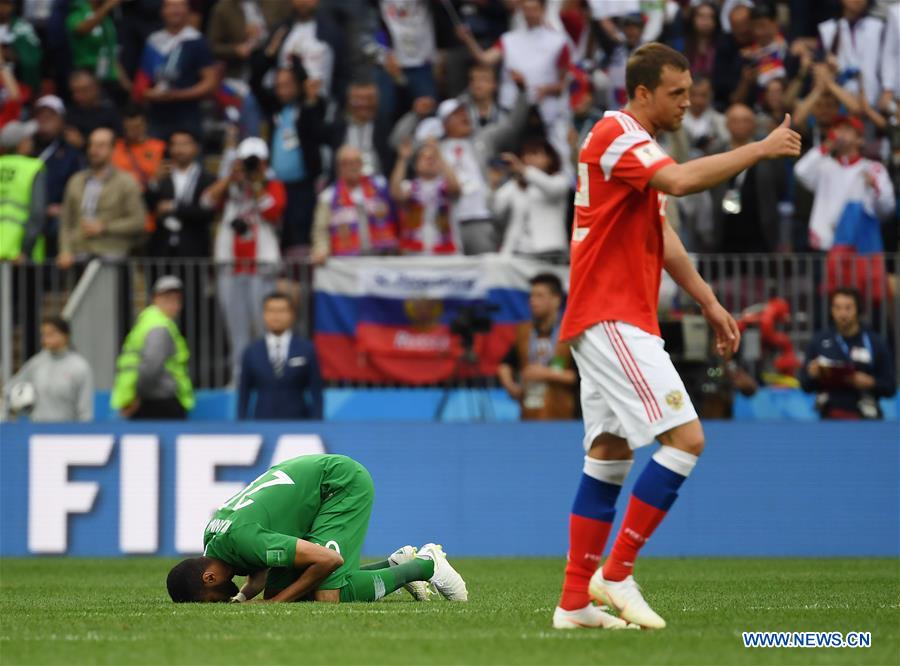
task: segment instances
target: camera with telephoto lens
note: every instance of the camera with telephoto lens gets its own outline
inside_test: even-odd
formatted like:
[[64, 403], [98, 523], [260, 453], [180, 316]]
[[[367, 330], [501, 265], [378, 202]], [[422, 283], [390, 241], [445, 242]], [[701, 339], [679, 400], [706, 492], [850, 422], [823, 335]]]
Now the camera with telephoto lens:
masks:
[[241, 237], [246, 237], [250, 229], [250, 225], [244, 217], [238, 217], [231, 221], [230, 225], [235, 234]]
[[250, 155], [242, 160], [242, 162], [244, 169], [247, 174], [252, 174], [256, 172], [259, 168], [261, 164], [261, 161], [259, 157], [255, 155]]
[[450, 324], [451, 333], [460, 336], [464, 350], [469, 351], [473, 350], [475, 334], [488, 333], [492, 329], [493, 321], [491, 314], [499, 311], [499, 306], [487, 302], [460, 307]]

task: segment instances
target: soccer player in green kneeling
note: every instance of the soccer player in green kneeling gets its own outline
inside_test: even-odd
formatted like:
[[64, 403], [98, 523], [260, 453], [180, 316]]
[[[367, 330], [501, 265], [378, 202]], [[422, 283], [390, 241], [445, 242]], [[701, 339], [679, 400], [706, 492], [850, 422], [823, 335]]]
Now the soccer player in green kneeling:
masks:
[[[428, 600], [432, 587], [449, 601], [466, 601], [469, 595], [463, 578], [451, 567], [440, 545], [428, 544], [418, 550], [408, 545], [397, 550], [385, 561], [360, 567], [360, 553], [368, 527], [375, 489], [369, 472], [360, 463], [342, 455], [312, 455], [298, 457], [274, 466], [222, 505], [207, 524], [204, 535], [204, 556], [183, 560], [168, 573], [167, 588], [173, 602], [245, 602], [264, 591], [264, 601], [283, 602], [307, 600], [329, 602], [375, 601], [403, 586], [418, 600]], [[235, 575], [248, 576], [240, 591], [232, 580]]]

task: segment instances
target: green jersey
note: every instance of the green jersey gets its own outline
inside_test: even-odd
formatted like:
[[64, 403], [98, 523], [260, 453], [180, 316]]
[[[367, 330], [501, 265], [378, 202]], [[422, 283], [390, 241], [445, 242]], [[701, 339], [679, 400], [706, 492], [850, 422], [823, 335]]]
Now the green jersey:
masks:
[[86, 69], [93, 72], [101, 81], [116, 81], [118, 77], [116, 64], [118, 43], [115, 25], [113, 19], [107, 15], [91, 32], [85, 35], [77, 35], [76, 30], [77, 26], [95, 14], [93, 8], [89, 2], [83, 2], [71, 10], [66, 20], [66, 26], [69, 33], [73, 63], [76, 68]]
[[204, 535], [204, 554], [221, 560], [232, 566], [240, 576], [266, 568], [290, 569], [294, 562], [297, 539], [302, 539], [337, 550], [344, 558], [345, 564], [322, 584], [319, 589], [336, 589], [341, 587], [348, 573], [358, 568], [359, 556], [367, 528], [374, 494], [371, 478], [363, 465], [345, 456], [337, 455], [309, 455], [292, 459], [271, 468], [219, 507], [206, 527]]

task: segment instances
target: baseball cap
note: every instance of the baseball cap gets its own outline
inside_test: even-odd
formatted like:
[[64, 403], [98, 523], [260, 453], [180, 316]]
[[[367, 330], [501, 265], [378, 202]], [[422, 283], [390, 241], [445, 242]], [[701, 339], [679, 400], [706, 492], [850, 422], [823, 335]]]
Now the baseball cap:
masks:
[[66, 112], [65, 106], [62, 100], [58, 96], [50, 94], [52, 95], [44, 95], [37, 100], [35, 104], [35, 111], [44, 108], [55, 111], [59, 116], [64, 116]]
[[644, 15], [640, 12], [631, 12], [620, 17], [620, 22], [624, 25], [635, 25], [644, 26]]
[[37, 130], [37, 123], [33, 120], [25, 122], [14, 120], [5, 125], [0, 132], [0, 147], [8, 150], [15, 148], [25, 139], [33, 136]]
[[241, 141], [237, 149], [237, 158], [243, 160], [252, 157], [256, 157], [262, 160], [268, 160], [269, 156], [268, 146], [264, 140], [258, 137], [248, 137]]
[[854, 128], [861, 135], [865, 133], [864, 123], [857, 117], [853, 116], [844, 115], [836, 118], [831, 128], [835, 128], [841, 125], [847, 124]]
[[456, 98], [444, 100], [439, 106], [437, 113], [438, 118], [443, 122], [444, 122], [454, 113], [462, 107], [462, 103]]
[[444, 127], [439, 119], [431, 117], [423, 120], [417, 125], [414, 136], [416, 144], [421, 144], [431, 139], [441, 139], [444, 134]]
[[177, 291], [183, 291], [183, 282], [177, 277], [169, 275], [167, 276], [163, 276], [156, 280], [153, 286], [153, 296], [165, 293]]

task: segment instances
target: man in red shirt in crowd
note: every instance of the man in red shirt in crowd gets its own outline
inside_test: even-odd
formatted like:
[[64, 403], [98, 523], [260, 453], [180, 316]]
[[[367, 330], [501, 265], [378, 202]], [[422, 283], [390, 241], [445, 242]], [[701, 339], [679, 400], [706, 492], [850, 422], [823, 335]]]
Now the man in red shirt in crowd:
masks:
[[[765, 139], [724, 153], [677, 165], [655, 142], [656, 132], [678, 130], [689, 104], [690, 70], [685, 56], [662, 44], [652, 43], [639, 48], [628, 60], [626, 75], [628, 105], [621, 111], [608, 111], [586, 138], [580, 151], [571, 255], [570, 293], [559, 339], [570, 341], [580, 375], [586, 454], [581, 482], [570, 517], [570, 546], [561, 601], [552, 620], [556, 628], [594, 627], [621, 628], [629, 623], [645, 628], [664, 628], [666, 622], [647, 604], [631, 574], [638, 551], [662, 520], [704, 448], [704, 434], [697, 415], [659, 336], [657, 305], [662, 268], [698, 303], [715, 334], [718, 353], [728, 356], [738, 349], [740, 334], [735, 322], [697, 272], [682, 243], [665, 218], [666, 195], [681, 196], [711, 188], [765, 159], [800, 155], [800, 136], [789, 128], [790, 116]], [[615, 516], [615, 502], [633, 462], [633, 450], [656, 440], [662, 444], [636, 482], [622, 526], [602, 569], [597, 568]], [[593, 598], [619, 614], [618, 619], [590, 603]]]

